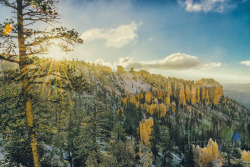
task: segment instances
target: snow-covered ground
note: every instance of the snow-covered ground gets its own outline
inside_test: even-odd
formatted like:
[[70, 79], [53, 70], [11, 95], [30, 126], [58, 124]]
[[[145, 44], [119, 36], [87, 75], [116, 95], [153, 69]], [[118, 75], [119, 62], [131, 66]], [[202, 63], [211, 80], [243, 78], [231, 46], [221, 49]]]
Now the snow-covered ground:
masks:
[[145, 82], [139, 77], [130, 73], [125, 73], [120, 76], [122, 77], [124, 82], [124, 86], [125, 92], [133, 94], [138, 93], [143, 89], [147, 91], [149, 91], [151, 87], [151, 85]]

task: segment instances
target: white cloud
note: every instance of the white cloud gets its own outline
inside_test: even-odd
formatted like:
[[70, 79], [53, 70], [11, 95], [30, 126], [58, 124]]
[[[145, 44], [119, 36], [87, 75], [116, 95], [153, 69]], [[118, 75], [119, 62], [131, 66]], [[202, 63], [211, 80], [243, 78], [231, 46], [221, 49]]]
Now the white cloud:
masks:
[[98, 39], [105, 39], [106, 41], [105, 43], [106, 47], [112, 47], [119, 48], [124, 46], [130, 43], [138, 37], [137, 33], [136, 32], [139, 25], [134, 22], [130, 23], [132, 24], [126, 25], [122, 25], [116, 28], [106, 29], [101, 29], [97, 28], [86, 31], [81, 35], [81, 37], [85, 42], [92, 41]]
[[139, 70], [148, 70], [152, 69], [161, 70], [191, 70], [189, 69], [198, 70], [207, 70], [213, 68], [220, 67], [222, 63], [213, 63], [205, 64], [200, 61], [197, 57], [188, 55], [187, 54], [175, 53], [176, 54], [172, 54], [161, 60], [143, 61], [134, 61], [132, 57], [129, 57], [121, 58], [116, 62], [112, 65], [111, 63], [108, 63], [100, 59], [94, 63], [97, 63], [103, 65], [110, 66], [112, 69], [116, 69], [116, 66], [119, 65], [123, 66], [124, 68], [128, 70], [132, 67]]
[[205, 64], [200, 61], [196, 56], [191, 56], [186, 54], [176, 53], [174, 54], [172, 54], [161, 60], [157, 60], [136, 62], [131, 58], [123, 58], [118, 61], [118, 64], [122, 65], [126, 68], [128, 69], [132, 67], [136, 69], [152, 69], [171, 70], [184, 70], [193, 69], [198, 70], [209, 69], [222, 66], [221, 65], [221, 63], [215, 63]]
[[248, 61], [241, 61], [240, 64], [243, 64], [247, 66], [250, 66], [250, 60], [246, 60]]
[[200, 0], [197, 2], [192, 1], [194, 0], [179, 0], [179, 3], [183, 6], [185, 7], [186, 11], [191, 12], [200, 12], [202, 11], [207, 12], [214, 11], [212, 12], [217, 12], [221, 13], [225, 11], [225, 9], [233, 7], [233, 6], [229, 4], [229, 1], [231, 0]]
[[219, 62], [217, 63], [213, 63], [205, 64], [203, 65], [203, 69], [209, 69], [214, 68], [221, 67], [221, 63]]

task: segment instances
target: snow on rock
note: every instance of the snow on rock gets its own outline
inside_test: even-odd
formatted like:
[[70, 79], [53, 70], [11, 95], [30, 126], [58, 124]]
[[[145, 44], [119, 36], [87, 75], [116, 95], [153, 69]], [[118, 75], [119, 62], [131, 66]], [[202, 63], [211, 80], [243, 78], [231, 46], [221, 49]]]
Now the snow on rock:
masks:
[[149, 91], [151, 87], [151, 85], [143, 81], [142, 78], [138, 77], [138, 76], [131, 73], [122, 73], [121, 75], [121, 79], [122, 78], [124, 82], [123, 84], [125, 92], [129, 94], [134, 94], [138, 93], [142, 90], [144, 90]]

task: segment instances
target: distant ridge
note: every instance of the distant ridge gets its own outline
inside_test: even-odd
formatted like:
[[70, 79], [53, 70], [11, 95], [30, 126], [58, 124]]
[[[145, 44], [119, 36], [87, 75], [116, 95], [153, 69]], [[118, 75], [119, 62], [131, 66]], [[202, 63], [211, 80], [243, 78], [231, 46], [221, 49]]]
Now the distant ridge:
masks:
[[227, 96], [232, 99], [249, 109], [250, 109], [250, 84], [241, 84], [233, 83], [229, 83], [227, 84], [223, 84], [222, 83], [223, 87], [224, 96], [227, 97]]

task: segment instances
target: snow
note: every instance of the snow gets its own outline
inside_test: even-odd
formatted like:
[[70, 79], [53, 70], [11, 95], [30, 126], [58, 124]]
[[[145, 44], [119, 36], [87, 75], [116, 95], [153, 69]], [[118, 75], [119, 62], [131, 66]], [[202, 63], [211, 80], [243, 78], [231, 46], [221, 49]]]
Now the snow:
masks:
[[174, 166], [178, 166], [176, 165], [180, 164], [181, 160], [181, 158], [177, 155], [173, 153], [171, 153], [173, 157], [173, 162]]
[[139, 77], [138, 76], [131, 73], [124, 73], [122, 74], [121, 75], [121, 76], [124, 82], [123, 85], [126, 93], [134, 94], [138, 93], [142, 90], [145, 89], [143, 90], [149, 91], [151, 87], [151, 85], [147, 83], [146, 83]]

